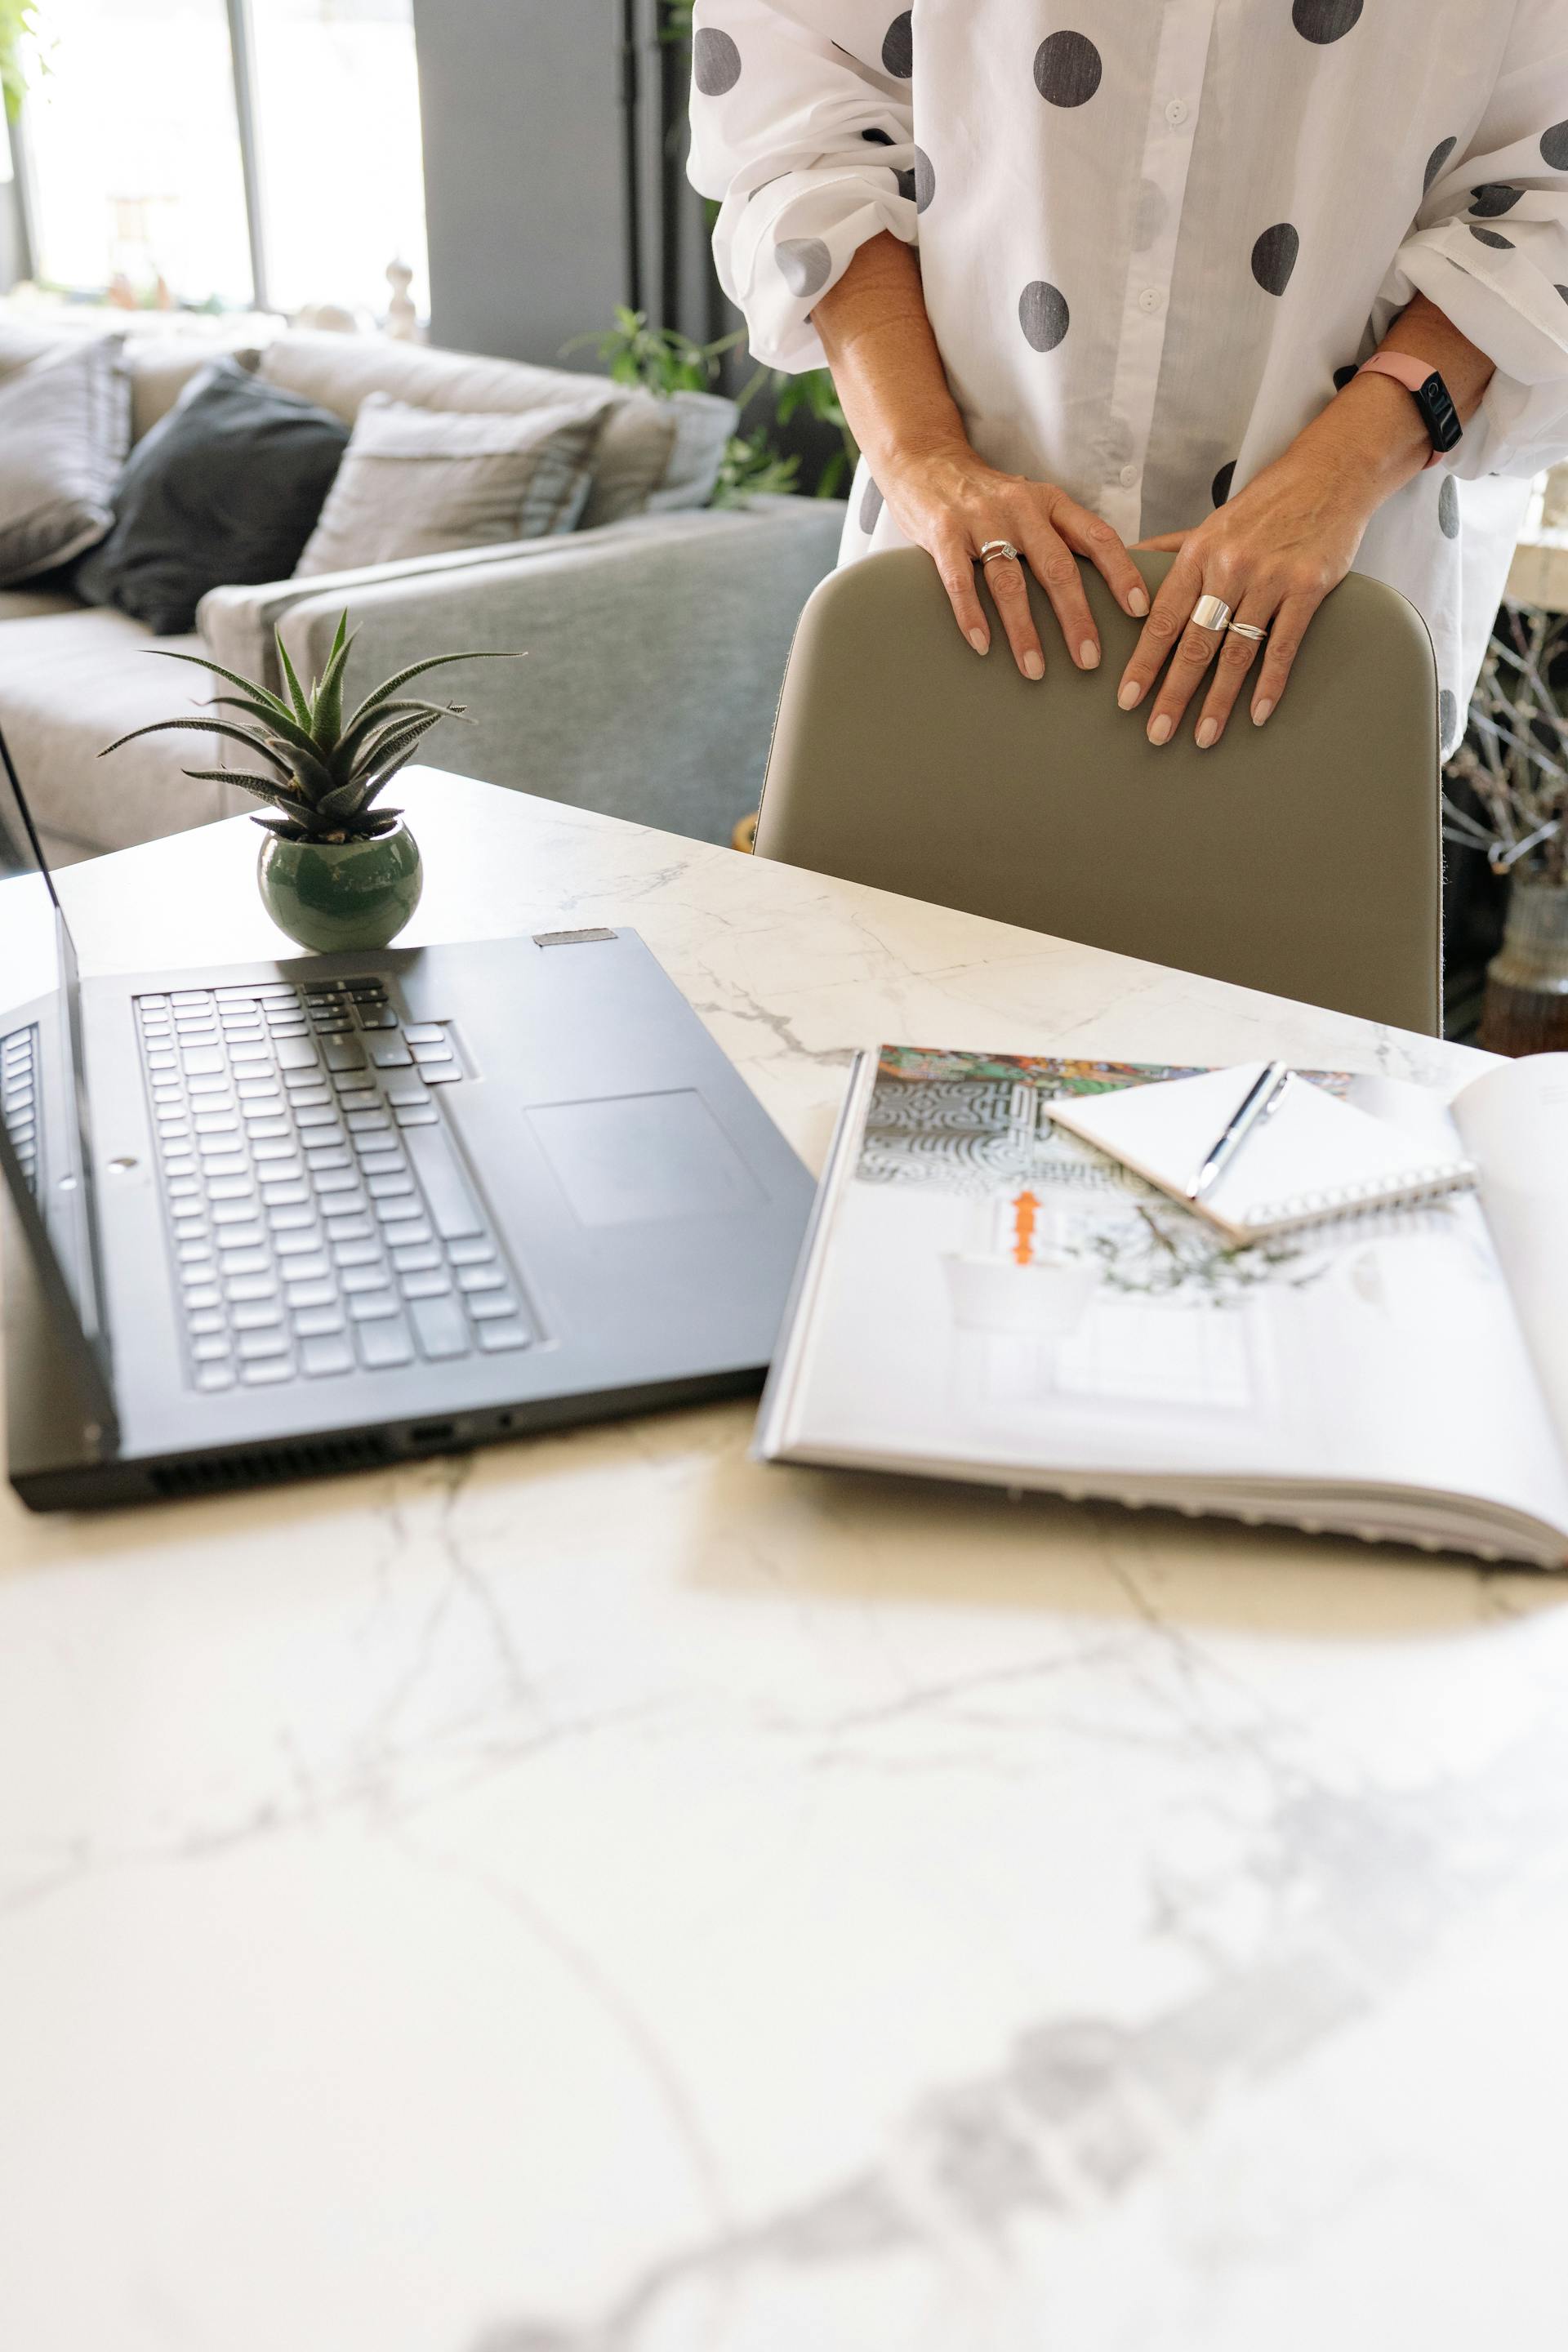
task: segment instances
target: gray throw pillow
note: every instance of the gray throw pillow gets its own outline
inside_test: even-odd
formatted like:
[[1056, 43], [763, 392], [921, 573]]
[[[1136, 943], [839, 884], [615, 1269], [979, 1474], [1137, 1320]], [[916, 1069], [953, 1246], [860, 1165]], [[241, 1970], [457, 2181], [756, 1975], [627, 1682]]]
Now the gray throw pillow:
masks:
[[458, 550], [562, 534], [574, 530], [589, 492], [594, 451], [610, 404], [607, 386], [605, 394], [515, 414], [424, 410], [373, 393], [363, 402], [344, 460], [294, 576], [312, 576]]
[[14, 584], [61, 566], [101, 540], [112, 523], [114, 489], [131, 443], [130, 386], [122, 364], [122, 338], [106, 337], [47, 353], [0, 380], [0, 586]]

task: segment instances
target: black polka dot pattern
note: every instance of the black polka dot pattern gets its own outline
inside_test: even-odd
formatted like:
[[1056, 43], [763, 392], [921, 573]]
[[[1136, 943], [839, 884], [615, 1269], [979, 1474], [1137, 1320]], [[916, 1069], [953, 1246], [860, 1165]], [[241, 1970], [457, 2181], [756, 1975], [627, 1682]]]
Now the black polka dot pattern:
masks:
[[1036, 352], [1047, 352], [1060, 345], [1069, 329], [1070, 314], [1067, 299], [1058, 289], [1045, 281], [1034, 281], [1025, 288], [1019, 302], [1019, 320], [1026, 339]]
[[1568, 304], [1568, 286], [1558, 284], [1555, 289], [1564, 302]]
[[1457, 748], [1459, 731], [1459, 717], [1457, 698], [1452, 690], [1445, 688], [1439, 693], [1439, 720], [1441, 745], [1445, 757]]
[[1227, 502], [1230, 496], [1237, 462], [1234, 459], [1222, 466], [1213, 479], [1211, 493], [1213, 505], [1216, 509]]
[[1266, 291], [1278, 297], [1285, 293], [1296, 266], [1300, 250], [1300, 234], [1290, 223], [1281, 223], [1268, 228], [1257, 239], [1251, 253], [1251, 269], [1256, 281]]
[[1438, 143], [1434, 149], [1426, 164], [1424, 181], [1423, 195], [1429, 194], [1436, 182], [1442, 173], [1454, 152], [1458, 142], [1456, 137], [1448, 137]]
[[776, 257], [781, 272], [792, 292], [801, 299], [815, 297], [825, 289], [832, 274], [832, 257], [827, 245], [818, 237], [783, 240], [776, 248]]
[[1471, 236], [1487, 247], [1504, 251], [1514, 249], [1511, 240], [1497, 232], [1472, 224], [1468, 225]]
[[864, 142], [882, 146], [893, 146], [896, 142], [891, 134], [880, 129], [873, 128], [863, 131], [861, 136]]
[[697, 89], [708, 97], [721, 97], [735, 88], [742, 69], [741, 54], [731, 36], [721, 30], [704, 27], [696, 34], [692, 52], [692, 72]]
[[1451, 475], [1444, 474], [1438, 498], [1438, 517], [1440, 528], [1445, 537], [1451, 541], [1458, 540], [1461, 529], [1459, 502], [1457, 486]]
[[1568, 120], [1552, 127], [1543, 133], [1540, 141], [1540, 150], [1543, 160], [1551, 170], [1568, 173]]
[[912, 203], [916, 201], [916, 175], [913, 168], [898, 170], [895, 175], [900, 195], [907, 201]]
[[913, 75], [913, 51], [912, 10], [905, 10], [891, 21], [882, 45], [882, 61], [884, 69], [890, 78], [908, 80]]
[[1040, 95], [1053, 105], [1073, 109], [1090, 101], [1100, 88], [1103, 68], [1100, 51], [1092, 41], [1077, 31], [1059, 31], [1041, 43], [1034, 62], [1034, 78]]
[[935, 196], [936, 184], [934, 170], [930, 158], [923, 150], [916, 147], [913, 176], [913, 194], [918, 211], [923, 213], [928, 210]]
[[1343, 37], [1354, 29], [1363, 14], [1365, 0], [1294, 0], [1292, 20], [1296, 29], [1305, 39], [1318, 46], [1327, 46]]
[[1336, 393], [1343, 390], [1354, 378], [1359, 371], [1358, 363], [1352, 362], [1334, 370], [1332, 380]]
[[1478, 185], [1472, 193], [1471, 214], [1483, 218], [1498, 217], [1507, 213], [1521, 201], [1523, 190], [1507, 184], [1495, 183]]
[[858, 520], [861, 530], [868, 537], [873, 534], [884, 506], [883, 495], [874, 479], [868, 478], [860, 504]]

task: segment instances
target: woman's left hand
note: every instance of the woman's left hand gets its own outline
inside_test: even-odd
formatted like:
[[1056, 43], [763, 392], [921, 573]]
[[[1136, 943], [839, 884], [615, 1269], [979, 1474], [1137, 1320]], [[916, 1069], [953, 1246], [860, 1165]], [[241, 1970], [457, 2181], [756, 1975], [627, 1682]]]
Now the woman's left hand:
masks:
[[[1205, 751], [1219, 740], [1258, 655], [1263, 656], [1250, 709], [1255, 724], [1262, 725], [1279, 703], [1303, 637], [1321, 601], [1347, 574], [1386, 485], [1373, 486], [1329, 435], [1310, 432], [1200, 526], [1138, 542], [1144, 549], [1176, 554], [1122, 678], [1118, 700], [1129, 711], [1142, 703], [1163, 668], [1165, 676], [1148, 714], [1148, 739], [1157, 746], [1171, 739], [1199, 688], [1208, 685], [1196, 728], [1196, 744]], [[1232, 608], [1233, 621], [1268, 632], [1266, 643], [1237, 633], [1199, 628], [1190, 618], [1199, 600], [1215, 595]]]

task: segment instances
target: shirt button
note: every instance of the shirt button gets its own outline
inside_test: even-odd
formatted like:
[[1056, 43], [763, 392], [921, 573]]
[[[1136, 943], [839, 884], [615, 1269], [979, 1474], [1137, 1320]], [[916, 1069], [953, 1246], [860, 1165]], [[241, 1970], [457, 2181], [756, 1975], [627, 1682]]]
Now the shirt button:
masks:
[[1164, 111], [1167, 121], [1173, 127], [1181, 127], [1188, 118], [1189, 109], [1185, 102], [1178, 99], [1173, 99], [1166, 104]]
[[1129, 464], [1121, 468], [1120, 480], [1122, 487], [1129, 489], [1134, 487], [1139, 480], [1140, 469], [1136, 465]]
[[1141, 310], [1150, 315], [1157, 314], [1163, 308], [1164, 297], [1161, 289], [1154, 288], [1149, 288], [1142, 290], [1138, 297], [1138, 305]]

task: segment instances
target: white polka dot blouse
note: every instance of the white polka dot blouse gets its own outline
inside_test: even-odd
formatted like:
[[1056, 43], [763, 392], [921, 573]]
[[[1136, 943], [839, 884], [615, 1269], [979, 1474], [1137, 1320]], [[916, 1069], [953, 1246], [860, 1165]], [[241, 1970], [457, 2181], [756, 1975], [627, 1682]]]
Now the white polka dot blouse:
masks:
[[[975, 448], [992, 464], [1060, 484], [1131, 540], [1192, 525], [1281, 453], [1420, 290], [1498, 365], [1483, 408], [1447, 465], [1419, 476], [1373, 518], [1357, 567], [1400, 588], [1427, 617], [1438, 652], [1446, 750], [1454, 747], [1535, 473], [1568, 456], [1568, 0], [923, 0], [896, 14], [886, 0], [696, 0], [691, 179], [722, 205], [714, 237], [719, 271], [762, 361], [795, 372], [824, 363], [810, 312], [864, 243], [884, 230], [920, 247], [925, 297], [951, 384]], [[843, 559], [901, 541], [864, 465], [852, 492]]]

